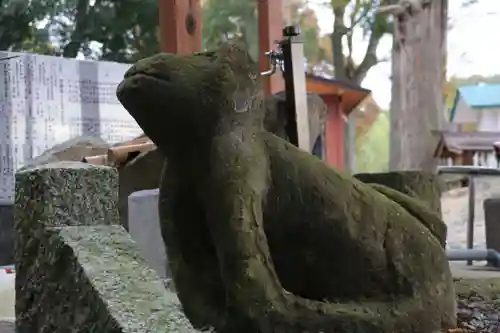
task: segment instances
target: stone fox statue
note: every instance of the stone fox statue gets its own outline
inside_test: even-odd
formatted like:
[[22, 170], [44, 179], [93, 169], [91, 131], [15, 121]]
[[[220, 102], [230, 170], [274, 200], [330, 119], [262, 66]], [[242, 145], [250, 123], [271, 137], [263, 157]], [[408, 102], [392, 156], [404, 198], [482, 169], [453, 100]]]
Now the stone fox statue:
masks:
[[246, 51], [229, 42], [216, 51], [184, 56], [161, 54], [140, 61], [127, 72], [117, 91], [117, 97], [169, 161], [162, 174], [159, 205], [162, 233], [167, 248], [170, 267], [179, 297], [186, 315], [197, 328], [212, 327], [218, 332], [245, 333], [298, 333], [417, 332], [428, 333], [455, 325], [455, 301], [451, 276], [442, 243], [433, 230], [443, 223], [416, 200], [390, 191], [378, 191], [373, 187], [336, 171], [318, 159], [263, 129], [263, 94], [259, 86], [260, 75]]

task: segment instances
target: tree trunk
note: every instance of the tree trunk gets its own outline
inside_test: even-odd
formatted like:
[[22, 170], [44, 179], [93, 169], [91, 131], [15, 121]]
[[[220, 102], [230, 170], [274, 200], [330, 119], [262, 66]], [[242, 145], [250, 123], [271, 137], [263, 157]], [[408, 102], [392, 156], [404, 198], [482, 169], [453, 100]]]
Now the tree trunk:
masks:
[[423, 2], [422, 8], [405, 12], [395, 17], [394, 38], [392, 54], [392, 81], [390, 160], [390, 170], [420, 169], [433, 171], [438, 163], [432, 155], [438, 140], [430, 132], [441, 128], [444, 121], [444, 107], [443, 84], [445, 77], [444, 65], [446, 48], [447, 0], [435, 0], [428, 2]]
[[63, 57], [68, 58], [76, 58], [81, 47], [86, 38], [86, 32], [88, 28], [87, 26], [90, 14], [89, 12], [90, 6], [89, 0], [79, 0], [76, 6], [75, 23], [75, 27], [70, 40], [63, 48]]

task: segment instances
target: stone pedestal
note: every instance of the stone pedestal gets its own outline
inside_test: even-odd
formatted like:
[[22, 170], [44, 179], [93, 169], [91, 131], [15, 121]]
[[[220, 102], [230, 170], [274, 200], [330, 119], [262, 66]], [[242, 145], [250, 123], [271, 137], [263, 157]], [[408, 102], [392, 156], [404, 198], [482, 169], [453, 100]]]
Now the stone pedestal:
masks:
[[165, 248], [161, 233], [159, 221], [158, 207], [159, 189], [152, 189], [150, 190], [144, 190], [132, 193], [128, 199], [128, 215], [129, 219], [128, 224], [129, 228], [129, 232], [136, 243], [141, 253], [152, 268], [164, 279], [168, 277], [167, 270], [167, 260]]
[[485, 216], [485, 226], [486, 242], [486, 246], [488, 249], [492, 249], [500, 253], [500, 198], [489, 198], [484, 200], [483, 205], [484, 212]]
[[118, 193], [118, 175], [115, 169], [82, 163], [61, 162], [42, 166], [16, 174], [15, 224], [16, 232], [16, 332], [44, 333], [53, 332], [145, 333], [149, 332], [168, 333], [196, 333], [183, 313], [176, 293], [165, 289], [164, 285], [139, 252], [130, 236], [119, 222], [117, 209]]
[[0, 205], [0, 266], [5, 265], [10, 265], [14, 263], [14, 228], [13, 205]]

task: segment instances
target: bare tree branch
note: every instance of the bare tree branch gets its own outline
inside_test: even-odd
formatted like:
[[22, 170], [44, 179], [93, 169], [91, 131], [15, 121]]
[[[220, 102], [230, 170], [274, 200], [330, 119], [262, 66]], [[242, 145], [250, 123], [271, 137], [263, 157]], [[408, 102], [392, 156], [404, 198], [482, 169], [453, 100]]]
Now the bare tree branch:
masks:
[[388, 13], [397, 16], [402, 14], [406, 12], [413, 12], [422, 10], [426, 5], [430, 5], [431, 0], [401, 0], [397, 1], [389, 1], [392, 3], [382, 6], [377, 9], [377, 13]]
[[[368, 5], [361, 10], [361, 0], [356, 0], [354, 11], [350, 13], [350, 19], [351, 23], [348, 27], [344, 19], [347, 5], [350, 1], [341, 1], [336, 2], [333, 8], [334, 18], [334, 30], [331, 35], [333, 59], [333, 63], [335, 71], [335, 75], [338, 79], [347, 80], [360, 84], [364, 79], [370, 69], [385, 59], [379, 60], [377, 57], [377, 50], [381, 39], [385, 33], [390, 32], [390, 25], [380, 21], [388, 19], [383, 14], [378, 12], [378, 8], [374, 8]], [[370, 27], [370, 34], [367, 47], [362, 61], [356, 66], [353, 57], [353, 50], [354, 46], [352, 29], [357, 25], [364, 20], [368, 19], [371, 12], [375, 16]], [[383, 0], [380, 5], [385, 7], [398, 0]], [[346, 38], [346, 44], [343, 44], [344, 35]], [[343, 53], [347, 45], [346, 55]], [[332, 7], [335, 1], [332, 1]]]
[[[367, 47], [363, 59], [354, 71], [352, 79], [355, 82], [359, 84], [364, 80], [369, 70], [374, 66], [381, 62], [377, 57], [377, 51], [380, 41], [383, 36], [387, 31], [377, 31], [377, 24], [382, 20], [386, 20], [386, 19], [379, 10], [382, 7], [387, 7], [390, 3], [395, 1], [387, 0], [381, 2], [381, 7], [377, 8], [374, 13], [375, 17], [371, 25], [370, 30], [370, 35]], [[419, 0], [412, 0], [415, 1], [421, 1]]]
[[376, 52], [380, 42], [382, 35], [377, 33], [372, 30], [364, 57], [360, 64], [357, 67], [354, 72], [353, 81], [359, 84], [363, 81], [367, 74], [369, 70], [378, 63], [377, 55]]
[[[363, 13], [356, 18], [356, 15], [360, 12], [355, 10], [354, 10], [351, 15], [351, 23], [349, 28], [347, 29], [350, 31], [354, 29], [360, 22], [367, 18], [370, 12], [371, 6], [366, 6], [364, 9]], [[356, 0], [355, 7], [356, 8], [360, 6], [361, 4], [361, 0]]]

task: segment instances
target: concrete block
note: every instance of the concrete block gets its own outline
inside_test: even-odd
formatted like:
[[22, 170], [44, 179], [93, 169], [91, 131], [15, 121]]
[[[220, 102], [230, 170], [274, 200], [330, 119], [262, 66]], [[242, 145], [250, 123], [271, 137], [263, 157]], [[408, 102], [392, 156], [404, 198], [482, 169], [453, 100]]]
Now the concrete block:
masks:
[[136, 243], [141, 253], [152, 268], [164, 279], [168, 277], [167, 257], [161, 231], [159, 220], [158, 205], [159, 189], [152, 189], [150, 190], [144, 190], [132, 193], [128, 199], [128, 215], [129, 219], [128, 224], [130, 233], [132, 238]]

